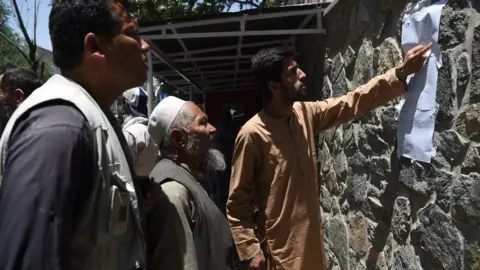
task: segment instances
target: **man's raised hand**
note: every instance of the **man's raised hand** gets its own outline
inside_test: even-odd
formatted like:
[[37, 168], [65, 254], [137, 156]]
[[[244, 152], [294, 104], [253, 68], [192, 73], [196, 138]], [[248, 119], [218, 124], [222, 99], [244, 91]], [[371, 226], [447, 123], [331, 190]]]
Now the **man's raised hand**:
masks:
[[403, 62], [399, 68], [398, 66], [398, 74], [400, 79], [406, 79], [409, 75], [417, 72], [421, 69], [424, 64], [425, 60], [429, 57], [430, 53], [430, 49], [432, 48], [432, 43], [426, 45], [419, 45], [415, 47], [408, 51], [405, 57]]

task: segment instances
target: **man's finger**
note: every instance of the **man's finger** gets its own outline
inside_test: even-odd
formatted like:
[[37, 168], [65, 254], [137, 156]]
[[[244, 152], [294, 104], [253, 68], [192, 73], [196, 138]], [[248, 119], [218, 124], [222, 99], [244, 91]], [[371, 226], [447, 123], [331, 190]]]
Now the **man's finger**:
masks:
[[429, 44], [425, 46], [422, 45], [422, 48], [416, 52], [414, 53], [413, 58], [420, 57], [418, 56], [423, 56], [426, 52], [432, 48], [432, 43]]
[[424, 45], [418, 45], [416, 46], [409, 51], [411, 52], [409, 53], [414, 54], [423, 48]]
[[426, 53], [430, 50], [431, 50], [432, 46], [431, 42], [429, 45], [425, 46], [425, 48], [424, 48], [417, 53], [421, 55], [427, 54]]

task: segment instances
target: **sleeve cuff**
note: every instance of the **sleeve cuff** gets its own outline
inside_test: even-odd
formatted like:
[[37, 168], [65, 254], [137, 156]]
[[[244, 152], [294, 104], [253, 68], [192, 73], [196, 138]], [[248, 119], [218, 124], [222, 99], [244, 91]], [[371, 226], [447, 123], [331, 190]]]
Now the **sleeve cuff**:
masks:
[[384, 75], [394, 91], [395, 92], [399, 94], [399, 95], [405, 93], [407, 90], [408, 85], [407, 84], [405, 80], [402, 80], [397, 77], [397, 68], [393, 68], [388, 71]]
[[232, 230], [232, 235], [234, 239], [241, 262], [242, 261], [246, 261], [254, 258], [259, 255], [263, 253], [261, 249], [260, 243], [257, 238], [253, 236], [248, 232], [243, 231], [233, 227]]

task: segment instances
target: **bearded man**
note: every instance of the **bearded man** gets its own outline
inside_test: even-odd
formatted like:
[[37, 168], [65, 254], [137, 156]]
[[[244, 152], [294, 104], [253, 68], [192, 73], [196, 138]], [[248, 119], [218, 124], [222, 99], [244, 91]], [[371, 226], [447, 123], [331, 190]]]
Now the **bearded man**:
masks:
[[207, 117], [196, 104], [173, 97], [167, 97], [158, 104], [150, 116], [148, 130], [156, 145], [158, 145], [163, 158], [154, 168], [149, 176], [162, 186], [163, 194], [147, 217], [148, 245], [153, 253], [149, 265], [149, 269], [157, 269], [222, 270], [235, 269], [236, 253], [227, 220], [206, 192], [209, 183], [199, 168], [206, 167], [212, 170], [224, 171], [226, 166], [222, 153], [211, 147], [216, 130], [208, 121]]
[[41, 86], [43, 82], [33, 71], [22, 68], [15, 68], [13, 69], [8, 69], [4, 74], [0, 75], [0, 134], [1, 134], [11, 116], [16, 109], [33, 91]]
[[[420, 70], [428, 55], [427, 51], [431, 48], [431, 44], [417, 46], [408, 52], [403, 63], [343, 96], [314, 102], [297, 102], [307, 95], [306, 82], [307, 76], [300, 68], [294, 58], [295, 53], [292, 48], [269, 48], [260, 50], [252, 59], [253, 73], [257, 78], [260, 87], [268, 97], [268, 101], [264, 109], [248, 121], [241, 129], [236, 139], [232, 164], [233, 164], [229, 198], [227, 205], [227, 214], [240, 258], [249, 263], [249, 270], [317, 270], [324, 269], [324, 251], [319, 202], [314, 137], [324, 130], [340, 125], [359, 117], [401, 95], [407, 90], [406, 77]], [[254, 207], [251, 202], [252, 194], [259, 207], [258, 218], [254, 219]]]

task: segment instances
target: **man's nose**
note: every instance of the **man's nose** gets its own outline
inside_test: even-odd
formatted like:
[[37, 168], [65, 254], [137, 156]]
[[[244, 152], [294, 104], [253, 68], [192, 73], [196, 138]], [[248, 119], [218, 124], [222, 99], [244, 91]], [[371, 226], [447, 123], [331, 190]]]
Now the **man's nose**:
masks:
[[141, 39], [141, 49], [143, 53], [148, 53], [146, 52], [150, 51], [150, 47], [148, 43], [145, 40]]
[[209, 123], [209, 128], [210, 128], [209, 132], [211, 135], [215, 135], [216, 133], [216, 128], [210, 124]]
[[299, 71], [299, 76], [298, 76], [300, 81], [304, 82], [305, 80], [306, 82], [307, 77], [305, 73], [300, 69], [298, 69]]

